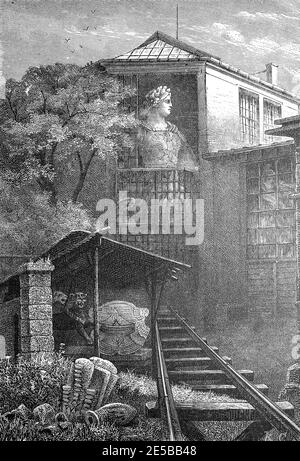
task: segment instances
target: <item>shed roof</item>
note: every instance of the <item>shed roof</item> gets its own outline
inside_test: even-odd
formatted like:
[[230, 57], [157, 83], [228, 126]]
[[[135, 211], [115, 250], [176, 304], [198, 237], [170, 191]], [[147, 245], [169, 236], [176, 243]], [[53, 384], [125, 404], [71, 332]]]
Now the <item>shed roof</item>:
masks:
[[[79, 230], [71, 232], [34, 260], [49, 257], [55, 268], [59, 267], [68, 266], [68, 261], [72, 260], [72, 266], [80, 270], [80, 256], [91, 252], [98, 247], [99, 271], [99, 276], [119, 286], [128, 286], [140, 281], [144, 281], [147, 276], [154, 273], [159, 274], [165, 273], [166, 270], [182, 270], [189, 269], [191, 266], [120, 242], [104, 236], [97, 232], [93, 233]], [[0, 282], [0, 287], [11, 283], [15, 286], [19, 276], [19, 271], [12, 274]]]
[[43, 254], [42, 257], [49, 257], [55, 267], [62, 264], [66, 261], [69, 255], [72, 259], [72, 265], [76, 268], [76, 257], [92, 250], [98, 247], [99, 269], [99, 273], [101, 277], [114, 283], [120, 286], [130, 285], [138, 281], [144, 281], [149, 274], [165, 272], [166, 269], [170, 269], [181, 270], [190, 268], [189, 265], [128, 245], [104, 236], [97, 232], [96, 233], [77, 231], [71, 233], [65, 237]]

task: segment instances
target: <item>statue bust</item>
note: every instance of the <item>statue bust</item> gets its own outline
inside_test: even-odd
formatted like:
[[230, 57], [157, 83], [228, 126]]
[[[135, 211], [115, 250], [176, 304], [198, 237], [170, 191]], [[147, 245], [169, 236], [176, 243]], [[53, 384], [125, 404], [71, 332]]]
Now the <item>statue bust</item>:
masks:
[[144, 105], [140, 115], [140, 124], [137, 137], [137, 142], [139, 157], [139, 166], [147, 168], [169, 168], [184, 169], [194, 171], [198, 169], [194, 154], [186, 139], [176, 126], [166, 120], [172, 109], [171, 94], [170, 89], [165, 86], [161, 86], [146, 93]]

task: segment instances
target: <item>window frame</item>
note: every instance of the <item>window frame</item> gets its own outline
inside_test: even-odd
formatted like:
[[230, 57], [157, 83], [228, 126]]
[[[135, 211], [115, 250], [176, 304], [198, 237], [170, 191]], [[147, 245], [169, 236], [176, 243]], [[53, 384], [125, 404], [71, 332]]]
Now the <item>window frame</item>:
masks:
[[[264, 97], [263, 100], [263, 139], [265, 143], [268, 143], [278, 141], [278, 137], [277, 137], [270, 135], [265, 134], [265, 130], [271, 129], [275, 127], [274, 120], [282, 118], [282, 103]], [[272, 122], [268, 121], [266, 121], [266, 104], [275, 108], [279, 109], [278, 114], [279, 115], [274, 116]]]
[[[296, 260], [296, 226], [295, 203], [292, 199], [287, 198], [289, 193], [279, 180], [285, 176], [292, 176], [291, 182], [286, 184], [295, 185], [295, 163], [293, 157], [288, 156], [259, 160], [247, 161], [245, 175], [246, 187], [246, 255], [247, 261], [291, 261]], [[262, 200], [265, 195], [274, 195], [276, 203], [275, 207], [267, 208], [262, 207]], [[275, 242], [270, 242], [264, 243], [259, 241], [259, 234], [267, 234], [268, 230], [274, 233]], [[269, 178], [274, 177], [274, 190], [264, 191], [262, 178]], [[264, 246], [274, 245], [275, 253], [273, 256], [262, 257], [260, 255]], [[274, 163], [275, 169], [273, 175], [267, 173], [265, 176], [262, 172], [263, 164]], [[282, 256], [281, 251], [288, 245], [293, 245], [293, 254], [290, 256]], [[290, 162], [290, 169], [285, 171], [278, 167], [280, 161], [287, 160]], [[292, 206], [283, 206], [282, 198], [285, 197], [292, 201]], [[285, 232], [290, 233], [291, 241], [280, 241]], [[288, 224], [284, 222], [285, 219], [289, 220], [288, 214], [293, 214], [292, 222]], [[250, 209], [251, 203], [252, 196], [252, 203], [257, 202], [257, 209]], [[274, 223], [263, 225], [264, 219], [274, 221]], [[251, 233], [256, 238], [256, 243], [250, 242], [251, 238]], [[253, 184], [258, 181], [258, 190], [253, 189]], [[252, 172], [249, 171], [252, 166]]]
[[[248, 90], [239, 86], [239, 111], [240, 133], [240, 138], [242, 142], [246, 142], [248, 145], [252, 145], [259, 144], [260, 140], [260, 113], [259, 94]], [[250, 104], [255, 100], [255, 105]], [[244, 100], [246, 103], [242, 104]]]

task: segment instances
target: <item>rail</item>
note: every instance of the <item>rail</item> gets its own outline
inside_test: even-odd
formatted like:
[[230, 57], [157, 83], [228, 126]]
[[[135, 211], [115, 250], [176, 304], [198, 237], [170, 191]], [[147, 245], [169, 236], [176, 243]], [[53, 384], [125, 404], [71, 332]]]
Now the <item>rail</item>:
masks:
[[157, 376], [158, 404], [160, 408], [161, 416], [165, 416], [165, 421], [167, 425], [169, 433], [169, 441], [180, 441], [184, 440], [182, 435], [179, 421], [171, 388], [169, 381], [167, 370], [164, 358], [160, 335], [157, 322], [155, 324], [155, 337], [156, 341], [155, 344], [156, 354]]
[[173, 308], [169, 307], [170, 311], [174, 314], [189, 335], [206, 354], [210, 358], [215, 362], [240, 392], [243, 397], [259, 412], [263, 419], [267, 421], [272, 427], [276, 428], [279, 432], [288, 434], [296, 440], [300, 441], [300, 428], [273, 402], [256, 388], [247, 380], [235, 370], [207, 344], [203, 340]]

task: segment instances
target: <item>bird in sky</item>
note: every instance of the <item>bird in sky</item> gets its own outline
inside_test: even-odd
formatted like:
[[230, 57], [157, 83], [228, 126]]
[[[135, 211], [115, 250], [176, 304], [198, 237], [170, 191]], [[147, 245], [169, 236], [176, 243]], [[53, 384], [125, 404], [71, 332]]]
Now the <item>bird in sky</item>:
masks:
[[83, 47], [80, 43], [80, 46], [79, 44], [80, 48], [84, 48]]
[[88, 26], [85, 28], [82, 29], [86, 31], [89, 29], [89, 26]]
[[65, 38], [65, 41], [68, 43], [70, 40], [70, 38]]
[[96, 11], [96, 8], [95, 10], [91, 10], [91, 11], [93, 15]]

